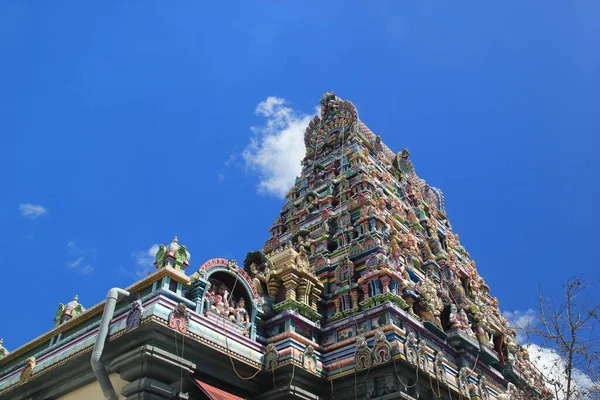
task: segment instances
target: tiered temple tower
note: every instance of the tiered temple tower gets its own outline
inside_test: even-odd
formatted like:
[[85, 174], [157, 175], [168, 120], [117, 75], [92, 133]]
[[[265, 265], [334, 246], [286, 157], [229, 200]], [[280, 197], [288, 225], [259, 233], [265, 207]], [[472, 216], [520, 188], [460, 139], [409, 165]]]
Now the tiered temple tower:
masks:
[[[302, 172], [289, 192], [263, 249], [249, 252], [241, 267], [233, 260], [213, 257], [188, 276], [190, 253], [175, 238], [169, 246], [160, 246], [155, 259], [156, 272], [130, 286], [111, 317], [102, 360], [109, 370], [116, 393], [127, 399], [375, 399], [545, 399], [551, 397], [523, 348], [516, 342], [515, 332], [498, 309], [498, 304], [453, 230], [446, 214], [443, 193], [418, 177], [406, 149], [395, 154], [359, 120], [354, 104], [328, 92], [321, 99], [321, 113], [310, 122], [305, 133], [306, 154], [302, 162]], [[75, 300], [58, 311], [54, 329], [9, 354], [0, 344], [0, 398], [103, 398], [89, 364], [90, 353], [100, 328], [104, 302], [86, 310]]]

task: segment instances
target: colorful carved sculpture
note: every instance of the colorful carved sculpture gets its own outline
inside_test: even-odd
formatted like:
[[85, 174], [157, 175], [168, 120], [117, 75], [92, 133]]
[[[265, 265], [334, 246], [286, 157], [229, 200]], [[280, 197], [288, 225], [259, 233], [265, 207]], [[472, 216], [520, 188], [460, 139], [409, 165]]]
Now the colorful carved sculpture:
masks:
[[369, 368], [373, 365], [372, 353], [368, 346], [367, 342], [364, 336], [357, 336], [356, 345], [356, 350], [354, 360], [355, 369], [359, 370]]
[[437, 351], [434, 357], [433, 364], [434, 375], [435, 375], [437, 381], [441, 383], [447, 383], [447, 377], [446, 370], [444, 366], [445, 359], [444, 355], [442, 351]]
[[469, 369], [465, 367], [463, 367], [459, 370], [457, 380], [460, 394], [465, 397], [470, 397], [469, 383], [469, 379], [470, 373]]
[[377, 330], [374, 335], [375, 341], [375, 345], [373, 349], [373, 362], [375, 365], [384, 363], [390, 361], [392, 356], [392, 347], [385, 335], [381, 330]]
[[168, 324], [170, 328], [178, 330], [183, 335], [187, 334], [187, 328], [190, 318], [189, 313], [185, 304], [180, 302], [171, 312], [168, 317]]
[[407, 362], [415, 366], [419, 366], [418, 347], [419, 341], [414, 332], [409, 332], [406, 338], [405, 347], [405, 355]]
[[265, 347], [265, 352], [263, 358], [264, 368], [268, 371], [277, 368], [279, 360], [279, 354], [274, 344], [270, 343]]
[[64, 304], [60, 303], [54, 319], [55, 323], [55, 326], [57, 326], [74, 318], [75, 318], [85, 311], [85, 309], [82, 305], [78, 303], [78, 296], [76, 295], [70, 303]]
[[126, 328], [128, 331], [133, 329], [140, 325], [144, 310], [141, 300], [134, 300], [130, 306], [130, 310], [127, 315], [126, 322]]
[[308, 345], [303, 352], [302, 361], [303, 368], [304, 368], [312, 372], [317, 372], [316, 361], [316, 356], [314, 353], [314, 348], [312, 345]]
[[154, 264], [158, 270], [165, 267], [170, 267], [179, 270], [185, 270], [190, 264], [191, 255], [187, 250], [185, 245], [180, 245], [177, 236], [175, 236], [171, 243], [167, 246], [161, 244], [155, 256]]

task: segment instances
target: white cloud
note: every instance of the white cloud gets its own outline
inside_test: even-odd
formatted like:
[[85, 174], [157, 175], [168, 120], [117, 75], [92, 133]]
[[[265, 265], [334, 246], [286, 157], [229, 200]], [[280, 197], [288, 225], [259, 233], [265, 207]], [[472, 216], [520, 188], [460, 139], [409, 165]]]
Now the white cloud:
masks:
[[[82, 249], [77, 246], [74, 241], [69, 241], [67, 244], [68, 251], [71, 257], [75, 257], [73, 261], [67, 262], [66, 266], [70, 269], [74, 270], [83, 275], [87, 275], [94, 272], [95, 268], [89, 260], [91, 257], [92, 263], [96, 258], [96, 249]], [[87, 261], [83, 267], [84, 261]]]
[[525, 332], [529, 327], [530, 329], [537, 318], [537, 313], [531, 308], [524, 311], [517, 310], [515, 311], [507, 311], [503, 312], [504, 315], [515, 329], [517, 333], [516, 340], [521, 343], [528, 339], [527, 338]]
[[70, 268], [76, 268], [81, 265], [81, 264], [84, 259], [84, 257], [80, 257], [75, 260], [69, 263], [67, 263], [67, 266]]
[[266, 118], [266, 125], [259, 127], [251, 127], [252, 131], [255, 135], [242, 154], [246, 167], [257, 174], [259, 178], [259, 193], [271, 194], [282, 198], [286, 195], [301, 171], [301, 162], [305, 154], [304, 141], [304, 130], [314, 116], [298, 112], [286, 106], [288, 101], [272, 96], [257, 105], [255, 113]]
[[23, 216], [32, 220], [37, 218], [47, 213], [47, 212], [46, 208], [41, 205], [34, 205], [30, 203], [26, 203], [28, 204], [21, 204], [19, 205], [19, 209], [22, 215]]
[[82, 268], [80, 272], [85, 275], [92, 273], [95, 269], [91, 264], [87, 264], [86, 266]]
[[135, 277], [140, 278], [147, 276], [148, 272], [151, 272], [154, 267], [154, 262], [155, 256], [159, 248], [159, 244], [153, 244], [149, 249], [145, 250], [138, 250], [133, 252], [132, 255], [135, 259]]
[[[566, 376], [565, 372], [567, 364], [563, 358], [552, 349], [542, 347], [535, 344], [530, 343], [525, 346], [528, 351], [530, 360], [539, 371], [545, 376], [547, 381], [552, 382], [558, 382], [557, 388], [566, 387]], [[590, 389], [594, 387], [594, 383], [591, 378], [582, 371], [578, 369], [573, 369], [573, 382], [575, 386], [574, 391], [582, 392]], [[564, 399], [566, 392], [558, 390], [558, 400]], [[547, 383], [547, 387], [554, 393], [555, 386], [551, 384]], [[580, 396], [572, 396], [572, 398], [577, 398]]]
[[[545, 378], [547, 387], [555, 394], [555, 386], [551, 382], [558, 382], [557, 387], [564, 387], [566, 380], [565, 369], [566, 371], [566, 362], [555, 350], [537, 345], [529, 342], [524, 345], [529, 354], [529, 358], [533, 365]], [[525, 342], [528, 338], [525, 334], [524, 330], [531, 329], [538, 319], [536, 311], [532, 309], [528, 309], [525, 311], [505, 311], [503, 314], [517, 331], [517, 340], [521, 343]], [[583, 391], [592, 388], [594, 384], [590, 377], [580, 370], [575, 368], [574, 375], [575, 390]], [[557, 400], [561, 400], [565, 398], [565, 392], [559, 392]]]

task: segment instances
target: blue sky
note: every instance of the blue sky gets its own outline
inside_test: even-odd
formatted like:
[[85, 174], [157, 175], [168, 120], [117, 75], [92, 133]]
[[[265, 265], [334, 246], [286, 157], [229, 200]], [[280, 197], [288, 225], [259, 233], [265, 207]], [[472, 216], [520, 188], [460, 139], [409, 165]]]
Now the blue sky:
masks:
[[43, 2], [2, 1], [0, 7], [0, 132], [4, 149], [0, 163], [5, 182], [0, 188], [0, 244], [4, 290], [0, 291], [1, 332], [5, 345], [10, 351], [50, 329], [58, 303], [69, 301], [76, 293], [86, 308], [102, 300], [112, 286], [126, 287], [150, 270], [148, 249], [177, 235], [193, 255], [190, 273], [210, 257], [228, 257], [243, 261], [246, 252], [261, 248], [284, 201], [279, 197], [294, 171], [298, 137], [324, 91], [334, 90], [357, 106], [360, 118], [396, 152], [407, 146], [420, 176], [445, 192], [450, 220], [504, 310], [525, 310], [534, 306], [539, 285], [551, 295], [567, 278], [580, 272], [598, 278], [595, 256], [600, 219], [594, 208], [598, 197], [600, 102], [600, 5], [597, 1], [407, 2], [313, 2], [251, 2], [202, 4], [198, 2]]

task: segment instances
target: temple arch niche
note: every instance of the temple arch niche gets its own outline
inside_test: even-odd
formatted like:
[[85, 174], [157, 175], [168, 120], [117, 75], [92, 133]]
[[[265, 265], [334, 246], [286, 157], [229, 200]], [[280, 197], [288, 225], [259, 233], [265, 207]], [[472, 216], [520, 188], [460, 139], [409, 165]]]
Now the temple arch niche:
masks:
[[258, 296], [250, 278], [244, 270], [240, 268], [234, 260], [220, 259], [211, 259], [202, 265], [198, 271], [200, 278], [204, 283], [204, 289], [199, 304], [199, 310], [209, 319], [219, 326], [242, 335], [254, 338], [256, 334], [255, 324], [257, 315]]

